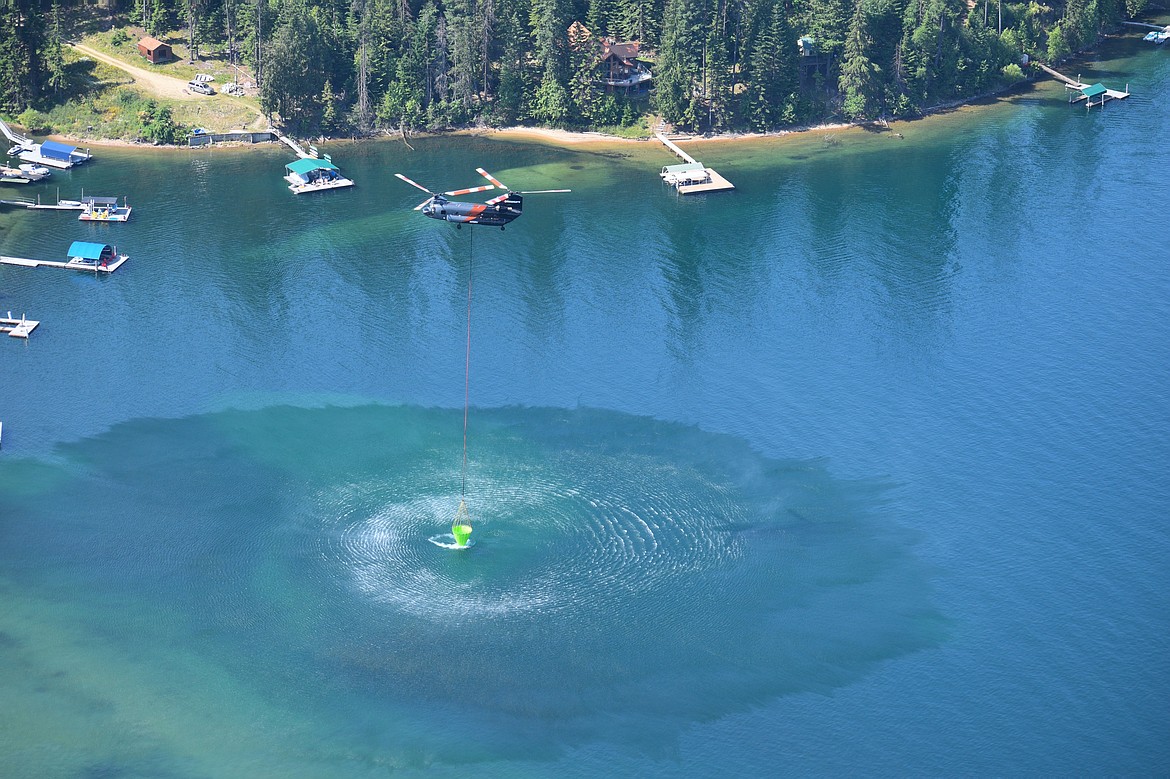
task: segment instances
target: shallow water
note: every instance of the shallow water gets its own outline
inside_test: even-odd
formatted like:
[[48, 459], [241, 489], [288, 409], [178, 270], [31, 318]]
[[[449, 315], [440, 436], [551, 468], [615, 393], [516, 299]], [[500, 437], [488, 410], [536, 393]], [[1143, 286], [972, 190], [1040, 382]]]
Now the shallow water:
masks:
[[[0, 252], [55, 259], [73, 239], [115, 240], [133, 259], [110, 278], [0, 266], [0, 305], [44, 322], [28, 343], [0, 343], [4, 448], [0, 455], [0, 773], [18, 776], [366, 776], [397, 769], [455, 775], [626, 775], [1162, 773], [1168, 761], [1167, 619], [1168, 289], [1163, 249], [1170, 185], [1155, 165], [1170, 127], [1170, 63], [1160, 50], [1127, 42], [1108, 49], [1092, 80], [1129, 82], [1134, 98], [1086, 114], [1050, 85], [878, 134], [853, 131], [772, 141], [698, 144], [693, 152], [737, 184], [736, 193], [676, 200], [653, 173], [671, 158], [651, 144], [574, 148], [464, 138], [335, 145], [329, 151], [357, 188], [294, 198], [279, 179], [286, 155], [275, 148], [146, 154], [101, 149], [94, 165], [57, 176], [42, 195], [128, 194], [135, 214], [127, 225], [84, 225], [63, 214], [0, 212]], [[435, 188], [471, 185], [480, 164], [515, 188], [573, 187], [573, 195], [526, 198], [525, 215], [506, 230], [453, 229], [410, 212], [417, 193], [391, 177], [396, 170]], [[477, 545], [455, 553], [427, 542], [448, 529], [460, 498], [467, 282], [474, 280], [467, 496]]]

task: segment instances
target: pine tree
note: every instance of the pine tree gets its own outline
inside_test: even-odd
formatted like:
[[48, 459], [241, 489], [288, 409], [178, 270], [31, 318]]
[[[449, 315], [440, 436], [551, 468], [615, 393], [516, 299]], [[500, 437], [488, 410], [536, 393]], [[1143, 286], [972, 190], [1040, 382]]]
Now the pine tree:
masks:
[[700, 110], [695, 92], [701, 77], [701, 61], [704, 38], [703, 21], [699, 0], [668, 0], [663, 29], [663, 38], [656, 76], [656, 108], [668, 122], [685, 127], [697, 127]]
[[862, 0], [856, 6], [845, 42], [839, 87], [844, 99], [843, 110], [850, 119], [860, 119], [872, 116], [877, 102], [878, 82], [876, 76], [877, 68], [869, 57], [873, 41], [868, 28], [869, 21], [866, 3]]

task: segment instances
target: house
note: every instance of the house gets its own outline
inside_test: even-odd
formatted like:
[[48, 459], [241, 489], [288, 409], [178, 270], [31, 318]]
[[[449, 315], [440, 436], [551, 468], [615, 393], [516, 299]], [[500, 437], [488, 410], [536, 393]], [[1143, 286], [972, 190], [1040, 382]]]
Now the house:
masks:
[[141, 39], [137, 45], [140, 54], [153, 64], [167, 61], [173, 58], [173, 52], [171, 46], [147, 35]]
[[575, 21], [568, 30], [569, 45], [576, 51], [591, 51], [597, 59], [596, 84], [604, 87], [607, 91], [617, 88], [630, 92], [648, 88], [652, 77], [647, 64], [639, 60], [640, 43], [636, 41], [620, 42], [608, 37], [597, 39], [593, 37], [592, 33], [579, 22]]
[[638, 60], [640, 42], [617, 42], [612, 39], [607, 38], [602, 40], [601, 66], [602, 82], [609, 88], [617, 87], [627, 89], [647, 88], [652, 76], [646, 64]]

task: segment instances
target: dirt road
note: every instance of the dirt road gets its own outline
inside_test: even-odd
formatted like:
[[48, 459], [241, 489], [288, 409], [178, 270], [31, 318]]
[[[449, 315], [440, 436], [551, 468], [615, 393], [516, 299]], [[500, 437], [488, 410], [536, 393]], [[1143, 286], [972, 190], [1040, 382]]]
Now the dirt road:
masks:
[[87, 56], [120, 69], [131, 75], [138, 84], [157, 96], [180, 100], [191, 100], [205, 96], [190, 93], [187, 89], [187, 82], [177, 78], [152, 72], [141, 68], [130, 65], [118, 59], [81, 44], [72, 43], [71, 46], [77, 51]]

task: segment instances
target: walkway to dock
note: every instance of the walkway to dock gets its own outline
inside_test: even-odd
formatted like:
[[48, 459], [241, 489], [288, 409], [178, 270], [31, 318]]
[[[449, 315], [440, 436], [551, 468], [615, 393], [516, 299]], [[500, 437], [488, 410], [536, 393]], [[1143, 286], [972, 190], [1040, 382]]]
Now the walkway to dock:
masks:
[[695, 164], [698, 162], [669, 139], [661, 130], [655, 133], [657, 139], [661, 142], [674, 153], [688, 163]]
[[0, 120], [0, 132], [12, 143], [24, 147], [31, 147], [35, 142], [31, 139], [20, 135], [11, 130], [6, 123]]
[[7, 317], [0, 317], [0, 332], [7, 332], [10, 337], [28, 338], [32, 331], [41, 323], [35, 320], [29, 320], [22, 314], [20, 319], [13, 318], [10, 310]]
[[6, 256], [0, 255], [0, 264], [5, 264], [24, 267], [52, 267], [83, 271], [89, 271], [97, 273], [112, 273], [128, 260], [128, 255], [119, 255], [117, 259], [104, 266], [91, 262], [80, 262], [72, 260], [65, 262], [41, 260]]
[[275, 129], [268, 130], [274, 135], [277, 140], [289, 146], [300, 158], [304, 159], [313, 158], [313, 156], [307, 152], [298, 144], [292, 139]]

